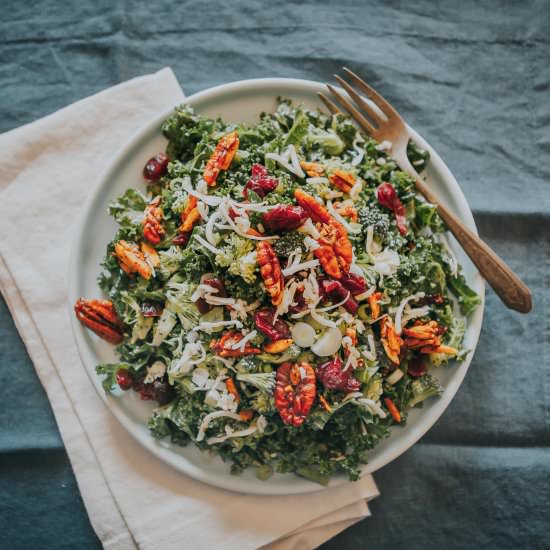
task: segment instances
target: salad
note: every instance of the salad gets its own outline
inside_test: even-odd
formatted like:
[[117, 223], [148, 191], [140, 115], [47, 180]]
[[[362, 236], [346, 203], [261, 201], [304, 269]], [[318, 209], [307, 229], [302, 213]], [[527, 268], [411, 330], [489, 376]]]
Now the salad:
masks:
[[[96, 366], [106, 391], [119, 395], [131, 389], [155, 404], [148, 422], [152, 436], [183, 445], [191, 444], [231, 462], [232, 474], [253, 466], [262, 481], [276, 472], [291, 472], [325, 485], [332, 475], [343, 472], [356, 481], [371, 449], [390, 434], [391, 425], [405, 425], [408, 411], [443, 391], [433, 372], [453, 359], [461, 360], [466, 352], [462, 346], [466, 317], [480, 304], [479, 297], [467, 284], [445, 236], [446, 231], [434, 207], [415, 192], [414, 181], [391, 160], [391, 142], [378, 143], [360, 133], [348, 117], [309, 110], [281, 99], [275, 113], [263, 113], [257, 125], [247, 126], [199, 116], [188, 106], [181, 106], [161, 125], [168, 147], [147, 162], [143, 171], [148, 194], [130, 188], [109, 207], [119, 229], [108, 246], [98, 284], [106, 299], [78, 299], [74, 308], [80, 322], [116, 347], [119, 361]], [[408, 156], [419, 171], [428, 163], [428, 154], [411, 143]]]

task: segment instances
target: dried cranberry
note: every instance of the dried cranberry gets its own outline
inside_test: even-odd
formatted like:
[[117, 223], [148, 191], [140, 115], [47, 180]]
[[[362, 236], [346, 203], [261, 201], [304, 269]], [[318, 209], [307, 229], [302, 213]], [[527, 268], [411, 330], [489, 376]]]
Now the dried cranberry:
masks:
[[255, 163], [251, 169], [251, 177], [243, 190], [243, 195], [248, 201], [248, 192], [251, 191], [255, 193], [262, 198], [276, 188], [279, 184], [278, 180], [268, 175], [267, 169], [263, 165]]
[[161, 405], [167, 404], [169, 402], [174, 398], [174, 391], [172, 387], [167, 382], [155, 381], [152, 385], [152, 398], [156, 401]]
[[439, 305], [443, 304], [445, 300], [443, 296], [440, 294], [429, 294], [431, 295], [426, 295], [422, 301], [423, 303], [428, 304], [434, 303], [438, 305]]
[[396, 192], [394, 187], [389, 182], [385, 182], [378, 186], [376, 191], [376, 195], [379, 203], [383, 206], [393, 211], [395, 216], [399, 232], [404, 236], [407, 232], [407, 224], [404, 207]]
[[342, 285], [354, 296], [365, 292], [367, 288], [365, 279], [358, 275], [350, 272], [342, 277], [340, 281]]
[[346, 289], [339, 281], [327, 279], [320, 280], [320, 287], [323, 296], [329, 299], [334, 303], [342, 302], [348, 295], [349, 297], [346, 302], [342, 304], [345, 309], [352, 314], [356, 313], [359, 306], [355, 299], [351, 296], [351, 292]]
[[155, 182], [159, 180], [166, 172], [169, 160], [167, 156], [163, 153], [158, 153], [157, 155], [149, 159], [145, 166], [143, 170], [143, 176], [147, 181], [151, 182]]
[[307, 309], [307, 304], [303, 295], [304, 289], [299, 287], [294, 294], [294, 299], [293, 303], [294, 305], [290, 305], [289, 310], [288, 310], [290, 314], [295, 314], [300, 313]]
[[427, 373], [427, 371], [425, 363], [422, 359], [418, 357], [413, 357], [409, 362], [407, 367], [407, 371], [410, 376], [414, 378], [417, 378]]
[[353, 377], [351, 368], [349, 368], [345, 371], [343, 371], [343, 364], [339, 357], [335, 357], [332, 360], [316, 368], [318, 378], [325, 388], [329, 389], [352, 392], [360, 389], [361, 385], [359, 381]]
[[[226, 289], [222, 280], [216, 277], [206, 278], [201, 283], [217, 289], [219, 291], [214, 295], [217, 297], [227, 297]], [[204, 314], [212, 310], [214, 306], [206, 302], [206, 299], [200, 298], [194, 303], [201, 314]]]
[[262, 215], [262, 222], [269, 231], [293, 231], [302, 225], [308, 217], [306, 212], [301, 206], [283, 205], [279, 205]]
[[161, 304], [153, 302], [143, 302], [141, 305], [141, 311], [144, 317], [160, 317], [164, 308]]
[[175, 236], [172, 240], [172, 244], [181, 246], [185, 246], [188, 242], [190, 237], [190, 232], [184, 232], [186, 233], [181, 233]]
[[133, 380], [130, 374], [127, 369], [121, 369], [123, 368], [117, 370], [116, 377], [116, 381], [120, 388], [125, 391], [129, 390], [133, 384]]
[[257, 329], [265, 335], [272, 342], [290, 337], [290, 332], [286, 322], [281, 319], [278, 319], [273, 323], [276, 311], [272, 308], [265, 308], [256, 312], [254, 319], [255, 324]]

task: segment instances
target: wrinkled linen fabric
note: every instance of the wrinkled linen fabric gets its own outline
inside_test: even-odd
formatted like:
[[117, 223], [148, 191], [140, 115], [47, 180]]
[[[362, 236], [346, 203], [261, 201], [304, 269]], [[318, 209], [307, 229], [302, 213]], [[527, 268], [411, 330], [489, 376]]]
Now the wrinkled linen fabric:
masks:
[[[345, 63], [380, 90], [441, 155], [466, 193], [481, 234], [529, 285], [534, 293], [534, 311], [527, 317], [506, 310], [489, 288], [480, 343], [466, 379], [448, 410], [422, 441], [374, 476], [382, 495], [371, 504], [372, 517], [349, 528], [322, 548], [452, 548], [549, 548], [548, 513], [550, 502], [550, 355], [549, 351], [550, 171], [550, 46], [549, 41], [550, 1], [379, 2], [356, 0], [337, 2], [179, 2], [157, 1], [152, 8], [138, 2], [85, 1], [60, 4], [54, 1], [24, 3], [6, 0], [0, 25], [0, 131], [8, 131], [112, 85], [170, 64], [188, 94], [230, 80], [267, 76], [295, 77], [326, 81]], [[0, 313], [0, 349], [4, 374], [0, 390], [0, 542], [13, 541], [12, 548], [55, 546], [62, 536], [67, 547], [96, 548], [98, 543], [89, 524], [46, 398], [5, 306]]]

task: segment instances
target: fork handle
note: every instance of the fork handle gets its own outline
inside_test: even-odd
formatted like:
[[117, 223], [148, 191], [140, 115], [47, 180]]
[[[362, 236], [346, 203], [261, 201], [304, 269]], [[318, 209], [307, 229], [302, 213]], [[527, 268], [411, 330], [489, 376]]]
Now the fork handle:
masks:
[[464, 225], [462, 221], [447, 208], [438, 202], [435, 196], [424, 181], [420, 179], [415, 170], [411, 167], [416, 183], [416, 188], [429, 202], [437, 206], [438, 212], [448, 228], [476, 266], [482, 275], [507, 307], [522, 313], [528, 313], [532, 308], [532, 299], [530, 290], [496, 253], [480, 238]]

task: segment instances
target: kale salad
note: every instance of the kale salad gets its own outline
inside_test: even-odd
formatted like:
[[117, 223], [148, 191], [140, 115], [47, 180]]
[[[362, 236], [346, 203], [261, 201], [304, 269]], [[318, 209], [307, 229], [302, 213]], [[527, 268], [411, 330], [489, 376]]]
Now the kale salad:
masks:
[[[337, 472], [357, 480], [372, 448], [389, 435], [391, 425], [405, 425], [408, 411], [443, 391], [433, 372], [451, 360], [462, 360], [466, 352], [462, 346], [466, 318], [481, 301], [468, 285], [446, 239], [446, 230], [434, 207], [415, 192], [414, 181], [391, 160], [391, 142], [378, 143], [360, 133], [348, 117], [309, 110], [281, 99], [275, 113], [263, 113], [256, 125], [247, 126], [199, 116], [183, 104], [161, 125], [168, 143], [165, 151], [148, 160], [143, 171], [147, 194], [131, 188], [109, 206], [119, 230], [108, 245], [99, 282], [105, 299], [79, 299], [74, 306], [78, 320], [115, 347], [120, 361], [96, 366], [106, 391], [119, 395], [130, 389], [155, 404], [148, 422], [151, 435], [182, 445], [192, 444], [229, 462], [235, 475], [252, 466], [260, 479], [266, 480], [275, 472], [291, 472], [324, 485]], [[428, 161], [428, 154], [411, 143], [408, 156], [420, 172]]]

